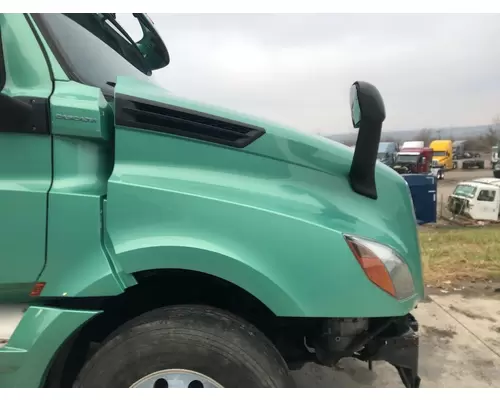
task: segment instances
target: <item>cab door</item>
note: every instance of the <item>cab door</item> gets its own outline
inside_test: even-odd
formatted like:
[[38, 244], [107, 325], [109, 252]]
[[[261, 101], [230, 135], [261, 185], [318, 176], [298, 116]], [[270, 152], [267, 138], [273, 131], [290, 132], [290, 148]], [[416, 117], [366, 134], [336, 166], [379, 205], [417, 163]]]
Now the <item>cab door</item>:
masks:
[[474, 210], [473, 217], [479, 220], [489, 220], [494, 221], [498, 220], [500, 203], [499, 192], [499, 188], [492, 186], [486, 186], [478, 188], [478, 192], [476, 202], [474, 206]]
[[0, 303], [11, 300], [16, 301], [16, 293], [28, 293], [44, 266], [46, 249], [47, 198], [52, 179], [51, 138], [49, 130], [48, 103], [53, 83], [45, 55], [40, 47], [30, 24], [23, 14], [0, 14], [0, 266]]

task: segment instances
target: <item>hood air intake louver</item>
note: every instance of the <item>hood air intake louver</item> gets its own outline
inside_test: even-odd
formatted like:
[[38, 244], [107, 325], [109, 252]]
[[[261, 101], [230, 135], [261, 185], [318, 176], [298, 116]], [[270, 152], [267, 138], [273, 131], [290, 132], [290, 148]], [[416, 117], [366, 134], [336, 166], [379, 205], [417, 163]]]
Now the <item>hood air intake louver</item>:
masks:
[[212, 115], [170, 105], [127, 96], [118, 95], [116, 99], [116, 125], [120, 126], [154, 131], [163, 133], [192, 138], [207, 142], [216, 143], [228, 146], [240, 148], [247, 146], [265, 133], [265, 129]]

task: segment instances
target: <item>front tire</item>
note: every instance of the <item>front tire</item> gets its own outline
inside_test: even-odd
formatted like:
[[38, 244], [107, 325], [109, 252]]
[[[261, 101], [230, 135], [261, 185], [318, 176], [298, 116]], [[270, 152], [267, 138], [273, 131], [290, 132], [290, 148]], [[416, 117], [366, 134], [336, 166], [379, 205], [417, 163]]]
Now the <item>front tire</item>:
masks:
[[186, 305], [167, 307], [151, 311], [128, 322], [121, 327], [107, 340], [82, 369], [74, 385], [76, 387], [109, 388], [148, 387], [207, 387], [252, 388], [294, 387], [294, 382], [282, 357], [267, 337], [250, 324], [234, 315], [211, 307]]

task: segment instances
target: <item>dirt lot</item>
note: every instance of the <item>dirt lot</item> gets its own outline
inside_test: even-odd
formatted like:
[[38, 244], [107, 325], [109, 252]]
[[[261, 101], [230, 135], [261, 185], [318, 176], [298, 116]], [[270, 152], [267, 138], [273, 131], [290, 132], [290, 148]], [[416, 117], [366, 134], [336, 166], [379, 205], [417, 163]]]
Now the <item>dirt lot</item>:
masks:
[[[500, 387], [500, 315], [500, 295], [483, 298], [470, 298], [456, 294], [451, 295], [431, 295], [426, 302], [421, 303], [413, 313], [419, 322], [421, 329], [420, 366], [421, 386], [425, 388], [467, 388]], [[352, 359], [345, 359], [340, 362], [338, 367], [332, 369], [312, 364], [308, 364], [294, 374], [298, 387], [346, 387], [350, 388], [363, 387], [403, 387], [395, 369], [385, 362], [375, 362], [373, 371], [369, 371], [365, 363]]]

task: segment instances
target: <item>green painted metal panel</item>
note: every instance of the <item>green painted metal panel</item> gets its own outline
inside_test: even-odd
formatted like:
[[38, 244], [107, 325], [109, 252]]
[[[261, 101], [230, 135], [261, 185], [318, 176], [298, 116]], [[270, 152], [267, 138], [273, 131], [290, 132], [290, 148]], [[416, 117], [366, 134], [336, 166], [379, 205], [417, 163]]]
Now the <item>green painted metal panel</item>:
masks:
[[[0, 136], [0, 221], [0, 241], [2, 245], [0, 256], [0, 302], [4, 301], [4, 297], [11, 296], [10, 285], [35, 282], [44, 265], [45, 259], [47, 204], [47, 193], [51, 184], [51, 139], [49, 135], [31, 132], [17, 133], [3, 132]], [[10, 96], [24, 96], [48, 99], [52, 91], [52, 83], [48, 66], [41, 50], [23, 14], [0, 14], [0, 27], [6, 74], [6, 82], [1, 93]]]
[[49, 197], [49, 211], [47, 264], [39, 280], [47, 283], [41, 295], [46, 297], [61, 296], [77, 297], [117, 295], [125, 288], [105, 247], [105, 228], [103, 224], [103, 200], [107, 192], [107, 182], [113, 167], [113, 149], [111, 138], [113, 131], [113, 111], [99, 89], [72, 82], [56, 82], [50, 104], [52, 122], [54, 163], [53, 182]]
[[[401, 315], [412, 309], [423, 292], [416, 227], [407, 185], [399, 175], [384, 165], [377, 166], [377, 181], [380, 197], [375, 201], [353, 193], [346, 177], [352, 160], [352, 151], [340, 144], [307, 136], [270, 123], [178, 98], [159, 87], [130, 78], [119, 77], [116, 88], [117, 93], [198, 110], [264, 127], [268, 133], [246, 148], [237, 149], [149, 131], [117, 127], [115, 135], [115, 166], [109, 182], [106, 225], [119, 262], [125, 272], [163, 268], [183, 268], [213, 274], [236, 284], [256, 296], [279, 316], [358, 317]], [[369, 282], [342, 237], [346, 232], [381, 241], [395, 249], [410, 263], [418, 294], [400, 303]]]
[[32, 306], [28, 308], [7, 346], [0, 348], [0, 388], [34, 388], [43, 385], [50, 364], [58, 350], [69, 337], [92, 318], [100, 313], [100, 311], [81, 311]]

